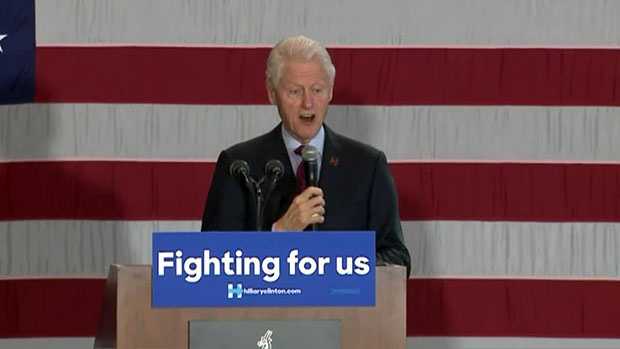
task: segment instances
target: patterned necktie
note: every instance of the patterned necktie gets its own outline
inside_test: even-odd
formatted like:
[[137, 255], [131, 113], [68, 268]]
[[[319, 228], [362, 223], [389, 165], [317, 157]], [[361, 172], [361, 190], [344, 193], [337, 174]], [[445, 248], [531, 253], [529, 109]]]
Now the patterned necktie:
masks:
[[[306, 188], [305, 177], [305, 172], [304, 168], [303, 159], [299, 164], [296, 171], [297, 185], [298, 193], [300, 193]], [[301, 157], [302, 152], [304, 147], [304, 145], [300, 145], [300, 146], [296, 148], [294, 152], [299, 156]]]

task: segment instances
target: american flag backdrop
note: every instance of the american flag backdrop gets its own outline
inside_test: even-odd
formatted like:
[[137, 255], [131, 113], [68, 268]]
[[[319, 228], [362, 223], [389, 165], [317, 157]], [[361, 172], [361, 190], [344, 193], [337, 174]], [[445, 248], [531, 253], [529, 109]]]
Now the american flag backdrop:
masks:
[[152, 230], [198, 230], [215, 160], [222, 149], [270, 130], [279, 121], [275, 107], [268, 105], [264, 84], [264, 67], [270, 45], [289, 35], [304, 34], [326, 44], [337, 68], [334, 99], [326, 121], [335, 130], [386, 151], [396, 181], [406, 243], [412, 254], [413, 276], [408, 282], [407, 327], [409, 349], [620, 348], [620, 23], [620, 2], [611, 0], [334, 0], [330, 1], [242, 0], [0, 0], [0, 189], [0, 348], [90, 348], [99, 318], [108, 264], [150, 264]]

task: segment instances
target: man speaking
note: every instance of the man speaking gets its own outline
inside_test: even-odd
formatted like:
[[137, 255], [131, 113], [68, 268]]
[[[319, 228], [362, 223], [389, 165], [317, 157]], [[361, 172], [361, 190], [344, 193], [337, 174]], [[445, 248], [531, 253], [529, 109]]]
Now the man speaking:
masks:
[[335, 75], [335, 68], [326, 49], [316, 41], [303, 36], [283, 39], [272, 49], [267, 60], [266, 85], [270, 102], [276, 105], [282, 122], [268, 133], [224, 150], [219, 156], [202, 219], [202, 230], [248, 230], [299, 231], [307, 229], [332, 230], [376, 230], [377, 261], [405, 266], [410, 274], [410, 256], [403, 240], [395, 187], [383, 152], [334, 132], [324, 124], [329, 104], [332, 98]]

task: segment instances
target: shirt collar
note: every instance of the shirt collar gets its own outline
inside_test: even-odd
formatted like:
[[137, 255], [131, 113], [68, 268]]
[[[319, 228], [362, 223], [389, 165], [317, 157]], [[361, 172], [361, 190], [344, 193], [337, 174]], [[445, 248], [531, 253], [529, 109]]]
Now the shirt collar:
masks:
[[[282, 135], [287, 151], [289, 155], [294, 154], [295, 149], [297, 149], [302, 144], [289, 133], [282, 124], [281, 131], [282, 129]], [[321, 155], [323, 152], [325, 136], [323, 124], [316, 135], [312, 138], [308, 144], [314, 146], [319, 152]]]

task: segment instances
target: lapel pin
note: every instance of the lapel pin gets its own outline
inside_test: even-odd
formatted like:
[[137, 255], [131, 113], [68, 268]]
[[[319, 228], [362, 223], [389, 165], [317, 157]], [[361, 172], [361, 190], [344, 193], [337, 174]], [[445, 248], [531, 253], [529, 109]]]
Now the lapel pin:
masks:
[[334, 157], [332, 156], [329, 161], [330, 165], [335, 167], [338, 166], [339, 159], [336, 157]]

